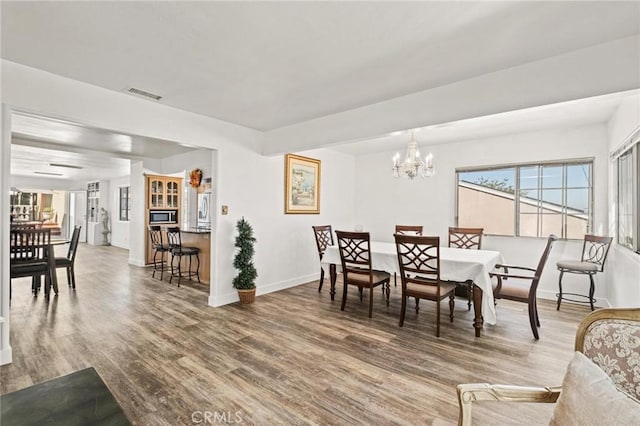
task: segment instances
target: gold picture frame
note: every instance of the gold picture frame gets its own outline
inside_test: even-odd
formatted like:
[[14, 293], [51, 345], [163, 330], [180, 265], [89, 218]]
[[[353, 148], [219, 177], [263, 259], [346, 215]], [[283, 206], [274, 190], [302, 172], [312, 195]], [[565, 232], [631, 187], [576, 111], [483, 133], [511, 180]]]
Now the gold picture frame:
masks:
[[321, 161], [319, 160], [292, 154], [285, 154], [285, 214], [320, 214], [320, 189]]

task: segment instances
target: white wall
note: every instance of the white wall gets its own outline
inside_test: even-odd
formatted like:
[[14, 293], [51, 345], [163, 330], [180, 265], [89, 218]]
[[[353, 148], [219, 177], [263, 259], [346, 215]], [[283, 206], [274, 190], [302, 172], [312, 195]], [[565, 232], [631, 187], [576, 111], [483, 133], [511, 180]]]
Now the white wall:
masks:
[[45, 178], [22, 176], [10, 175], [10, 182], [12, 187], [23, 188], [47, 190], [60, 190], [64, 191], [81, 190], [86, 190], [86, 182], [66, 179]]
[[[433, 151], [436, 174], [433, 178], [408, 180], [393, 178], [391, 172], [391, 158], [394, 152], [383, 152], [357, 157], [355, 220], [370, 232], [373, 240], [393, 241], [393, 231], [395, 224], [423, 224], [425, 234], [438, 235], [446, 241], [448, 226], [454, 226], [456, 186], [455, 168], [594, 157], [594, 232], [600, 234], [606, 233], [608, 224], [607, 209], [607, 127], [603, 124], [576, 128], [518, 134], [482, 140], [474, 140], [452, 144], [421, 147], [421, 151]], [[487, 236], [483, 242], [483, 248], [499, 250], [507, 263], [535, 267], [546, 242], [544, 239]], [[558, 288], [555, 262], [561, 258], [580, 258], [581, 242], [573, 241], [560, 241], [554, 246], [541, 281], [538, 293], [539, 297], [554, 299]], [[585, 293], [584, 277], [567, 276], [562, 282], [566, 292]], [[602, 299], [606, 297], [605, 276], [599, 276], [596, 297]]]
[[[119, 192], [120, 188], [130, 186], [130, 176], [119, 177], [109, 180], [109, 189], [111, 193], [109, 197], [109, 204], [108, 209], [110, 213], [110, 222], [111, 230], [110, 241], [111, 245], [129, 250], [129, 242], [130, 222], [120, 221], [119, 214]], [[142, 195], [144, 198], [144, 191]]]
[[[256, 264], [259, 275], [257, 284], [259, 294], [308, 281], [319, 275], [319, 266], [311, 225], [325, 223], [352, 226], [354, 189], [353, 157], [326, 150], [313, 151], [307, 154], [323, 160], [321, 215], [284, 215], [284, 161], [282, 156], [266, 157], [259, 154], [262, 135], [257, 131], [173, 108], [154, 102], [97, 87], [3, 60], [2, 65], [3, 102], [14, 108], [77, 122], [104, 129], [156, 138], [216, 150], [210, 154], [217, 164], [213, 169], [213, 179], [217, 184], [218, 194], [214, 199], [216, 212], [222, 204], [229, 205], [229, 215], [216, 215], [212, 252], [217, 256], [213, 267], [209, 304], [216, 306], [237, 300], [237, 296], [230, 283], [236, 271], [232, 268], [234, 224], [242, 216], [250, 220], [255, 229], [257, 238]], [[133, 198], [131, 229], [144, 229], [144, 200]], [[131, 185], [133, 192], [144, 187], [144, 168], [142, 162], [132, 162]], [[144, 259], [133, 257], [134, 252], [143, 253], [139, 242], [130, 240], [130, 263], [141, 265]], [[9, 185], [5, 185], [0, 196], [8, 198]]]
[[[608, 298], [613, 306], [624, 307], [640, 307], [640, 255], [634, 253], [628, 249], [617, 245], [617, 212], [616, 208], [617, 186], [617, 165], [616, 160], [612, 158], [609, 177], [610, 192], [609, 201], [610, 210], [609, 219], [609, 234], [614, 236], [614, 243], [609, 256], [605, 270], [608, 277]], [[630, 96], [630, 97], [621, 105], [608, 123], [609, 148], [610, 154], [627, 142], [632, 135], [640, 126], [640, 95]]]

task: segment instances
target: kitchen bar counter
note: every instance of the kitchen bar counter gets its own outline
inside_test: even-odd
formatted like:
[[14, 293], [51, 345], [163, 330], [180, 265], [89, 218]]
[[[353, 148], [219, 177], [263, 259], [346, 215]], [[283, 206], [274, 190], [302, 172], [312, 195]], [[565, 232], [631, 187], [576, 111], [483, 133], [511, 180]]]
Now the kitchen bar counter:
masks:
[[[181, 240], [183, 246], [197, 247], [200, 251], [199, 254], [200, 266], [199, 273], [201, 282], [208, 284], [210, 281], [210, 273], [211, 231], [210, 229], [191, 227], [181, 227]], [[194, 260], [191, 270], [195, 271], [196, 263]]]
[[190, 227], [183, 227], [185, 228], [181, 228], [181, 232], [185, 233], [198, 234], [208, 234], [212, 233], [210, 228]]

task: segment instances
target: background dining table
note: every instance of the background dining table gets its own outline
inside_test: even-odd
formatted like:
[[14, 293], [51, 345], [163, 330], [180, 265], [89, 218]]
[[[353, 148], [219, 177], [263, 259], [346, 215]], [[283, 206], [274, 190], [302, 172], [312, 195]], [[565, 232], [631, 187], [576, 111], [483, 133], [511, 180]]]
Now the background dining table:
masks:
[[[440, 247], [440, 277], [442, 281], [463, 282], [471, 280], [474, 284], [474, 322], [475, 334], [479, 337], [485, 321], [490, 324], [496, 324], [497, 321], [492, 286], [489, 272], [493, 270], [496, 264], [500, 264], [504, 262], [500, 252], [491, 250], [473, 250], [445, 247]], [[372, 241], [370, 247], [372, 269], [384, 271], [391, 273], [400, 273], [395, 243]], [[338, 245], [327, 246], [321, 263], [330, 265], [332, 299], [335, 292], [336, 273], [341, 269], [341, 263]]]

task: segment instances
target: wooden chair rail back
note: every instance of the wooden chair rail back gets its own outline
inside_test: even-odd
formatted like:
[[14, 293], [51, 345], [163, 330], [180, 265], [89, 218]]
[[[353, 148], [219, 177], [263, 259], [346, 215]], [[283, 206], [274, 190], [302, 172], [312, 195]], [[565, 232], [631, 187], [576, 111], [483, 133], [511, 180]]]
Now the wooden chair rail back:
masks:
[[449, 247], [452, 247], [468, 249], [481, 249], [484, 228], [471, 228], [449, 227], [448, 233], [449, 237]]

